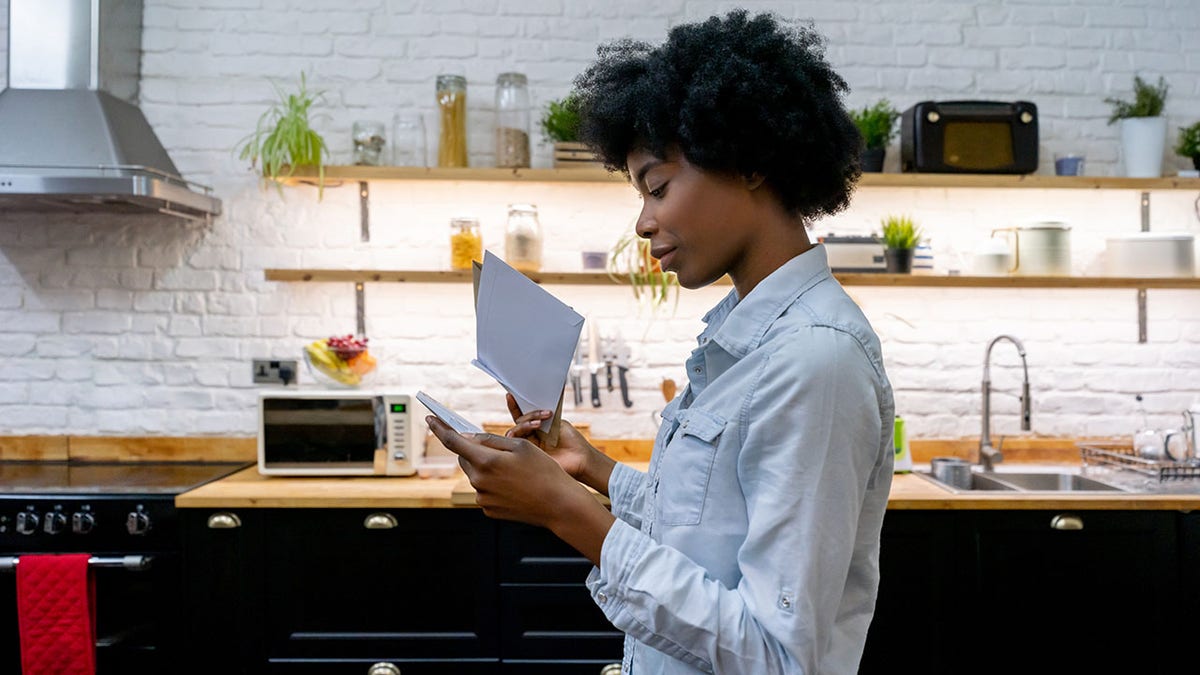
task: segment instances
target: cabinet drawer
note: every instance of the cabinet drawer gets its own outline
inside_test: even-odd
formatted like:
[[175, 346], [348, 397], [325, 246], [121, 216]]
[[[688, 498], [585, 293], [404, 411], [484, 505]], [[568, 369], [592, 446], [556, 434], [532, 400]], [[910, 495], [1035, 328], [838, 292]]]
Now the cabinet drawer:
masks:
[[503, 659], [603, 659], [621, 655], [623, 646], [623, 634], [613, 626], [595, 604], [583, 584], [543, 585], [503, 584], [501, 588], [501, 638]]
[[268, 514], [264, 546], [266, 657], [282, 661], [335, 660], [378, 654], [414, 660], [496, 659], [496, 582], [494, 566], [486, 563], [495, 553], [495, 531], [478, 510], [400, 509], [362, 510], [356, 509], [288, 510]]
[[271, 675], [368, 675], [373, 665], [383, 662], [391, 664], [397, 668], [400, 675], [496, 675], [500, 672], [498, 662], [494, 660], [473, 660], [469, 659], [440, 661], [430, 661], [395, 659], [348, 659], [344, 660], [295, 661], [285, 660], [274, 660], [269, 662], [267, 672]]
[[499, 531], [499, 574], [501, 582], [526, 583], [583, 583], [592, 567], [592, 563], [577, 551], [546, 529], [515, 523], [501, 523]]

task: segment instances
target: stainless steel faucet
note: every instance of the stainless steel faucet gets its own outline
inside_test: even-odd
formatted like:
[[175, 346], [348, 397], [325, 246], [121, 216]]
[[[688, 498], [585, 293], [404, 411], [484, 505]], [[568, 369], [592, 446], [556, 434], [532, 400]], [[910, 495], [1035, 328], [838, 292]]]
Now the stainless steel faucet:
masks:
[[1025, 348], [1019, 339], [1008, 335], [999, 335], [988, 343], [985, 354], [982, 384], [982, 427], [979, 451], [979, 459], [985, 471], [993, 471], [995, 463], [1003, 461], [1003, 457], [999, 449], [992, 446], [990, 431], [990, 399], [991, 395], [990, 358], [993, 347], [1001, 340], [1007, 340], [1015, 345], [1021, 358], [1024, 375], [1021, 398], [1022, 410], [1022, 431], [1031, 431], [1031, 399]]

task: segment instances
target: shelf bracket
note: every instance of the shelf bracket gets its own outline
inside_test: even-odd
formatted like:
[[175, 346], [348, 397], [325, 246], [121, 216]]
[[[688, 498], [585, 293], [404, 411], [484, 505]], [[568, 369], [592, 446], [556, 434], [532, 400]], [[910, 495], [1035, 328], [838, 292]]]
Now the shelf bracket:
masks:
[[[1138, 340], [1139, 344], [1144, 344], [1148, 341], [1147, 318], [1147, 292], [1145, 287], [1137, 290]], [[1142, 191], [1140, 197], [1140, 205], [1141, 231], [1146, 232], [1150, 231], [1150, 192]]]
[[370, 217], [369, 194], [369, 187], [366, 181], [359, 181], [360, 213], [361, 242], [370, 242]]
[[366, 337], [365, 318], [365, 294], [363, 282], [355, 282], [356, 309], [356, 321], [357, 335], [360, 337]]

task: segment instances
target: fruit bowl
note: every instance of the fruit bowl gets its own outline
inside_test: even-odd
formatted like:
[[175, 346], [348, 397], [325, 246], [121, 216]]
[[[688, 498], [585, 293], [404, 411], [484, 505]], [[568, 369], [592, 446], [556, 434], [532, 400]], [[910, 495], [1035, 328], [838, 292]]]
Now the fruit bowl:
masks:
[[350, 335], [331, 337], [309, 343], [303, 348], [303, 356], [310, 372], [316, 380], [333, 386], [355, 388], [363, 385], [370, 379], [377, 367], [377, 361], [367, 348], [367, 338], [356, 338]]

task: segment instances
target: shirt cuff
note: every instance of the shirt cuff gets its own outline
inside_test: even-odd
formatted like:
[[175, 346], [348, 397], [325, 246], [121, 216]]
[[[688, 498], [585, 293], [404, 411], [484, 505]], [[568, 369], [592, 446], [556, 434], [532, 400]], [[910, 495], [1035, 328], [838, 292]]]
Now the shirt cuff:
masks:
[[594, 601], [605, 615], [616, 627], [621, 628], [624, 621], [620, 621], [626, 602], [621, 596], [631, 571], [641, 556], [642, 551], [651, 541], [649, 537], [618, 518], [612, 525], [602, 545], [600, 567], [593, 567], [585, 583]]
[[613, 514], [620, 519], [627, 520], [632, 516], [640, 522], [642, 514], [638, 513], [630, 513], [630, 507], [635, 502], [634, 497], [638, 495], [644, 488], [646, 477], [645, 473], [618, 461], [610, 474], [608, 488], [610, 502]]

